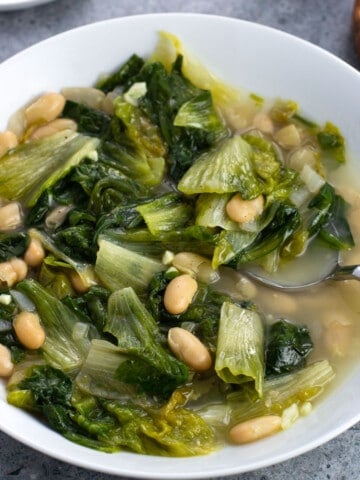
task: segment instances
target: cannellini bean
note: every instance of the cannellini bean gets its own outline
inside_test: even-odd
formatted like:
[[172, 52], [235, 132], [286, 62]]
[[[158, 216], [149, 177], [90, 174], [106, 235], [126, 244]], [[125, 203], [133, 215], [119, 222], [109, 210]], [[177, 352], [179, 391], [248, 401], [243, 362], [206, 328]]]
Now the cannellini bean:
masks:
[[359, 237], [360, 235], [360, 207], [356, 208], [352, 208], [349, 213], [348, 216], [348, 220], [351, 226], [352, 232], [355, 237]]
[[25, 261], [22, 259], [15, 257], [9, 260], [9, 262], [15, 272], [17, 276], [16, 282], [17, 281], [18, 282], [26, 278], [28, 271], [28, 267]]
[[289, 150], [293, 148], [298, 147], [301, 143], [301, 138], [300, 133], [298, 129], [295, 125], [291, 124], [284, 127], [277, 131], [274, 136], [275, 140], [284, 148]]
[[69, 274], [69, 278], [72, 285], [76, 292], [80, 293], [84, 293], [88, 291], [89, 289], [89, 285], [86, 285], [78, 273], [72, 270]]
[[266, 437], [278, 432], [281, 428], [282, 421], [280, 416], [274, 415], [270, 415], [266, 416], [263, 416], [251, 419], [238, 424], [231, 428], [229, 435], [231, 441], [236, 444], [242, 444], [252, 442]]
[[46, 216], [45, 223], [46, 227], [51, 230], [55, 230], [57, 228], [62, 225], [62, 224], [65, 220], [68, 214], [73, 208], [73, 206], [69, 205], [60, 205], [53, 208], [53, 210]]
[[342, 196], [347, 203], [354, 209], [358, 211], [359, 208], [360, 210], [360, 192], [357, 190], [351, 187], [347, 184], [343, 184], [341, 185], [337, 185], [336, 188], [336, 193], [337, 193]]
[[24, 255], [24, 260], [28, 266], [35, 267], [39, 266], [41, 264], [45, 257], [45, 251], [39, 239], [32, 238], [30, 241], [29, 245]]
[[22, 215], [20, 205], [16, 202], [12, 202], [0, 207], [0, 230], [12, 230], [16, 229], [22, 225]]
[[179, 327], [174, 327], [169, 330], [168, 335], [168, 343], [171, 350], [177, 358], [185, 363], [190, 368], [195, 371], [199, 372], [208, 370], [212, 364], [211, 356], [208, 350], [202, 342], [197, 337], [187, 330]]
[[241, 276], [239, 280], [236, 284], [235, 286], [238, 291], [239, 291], [241, 295], [244, 300], [249, 300], [255, 298], [258, 290], [255, 284], [247, 278], [242, 276]]
[[298, 309], [298, 305], [296, 299], [292, 296], [286, 293], [278, 292], [271, 292], [269, 300], [269, 306], [271, 305], [276, 308], [276, 311], [281, 312], [282, 315], [290, 315], [295, 313]]
[[0, 377], [7, 377], [11, 375], [13, 371], [14, 365], [11, 358], [11, 353], [9, 349], [5, 346], [1, 344], [0, 345]]
[[77, 126], [76, 122], [70, 119], [62, 118], [58, 118], [50, 122], [45, 125], [39, 127], [34, 130], [29, 137], [30, 140], [34, 140], [44, 138], [52, 135], [58, 132], [65, 130], [70, 130], [75, 131], [77, 130]]
[[211, 283], [218, 280], [219, 276], [218, 272], [212, 268], [210, 260], [197, 254], [190, 252], [180, 252], [175, 255], [172, 261], [173, 266], [182, 273], [186, 273], [193, 276], [197, 277], [201, 281], [203, 281], [207, 283]]
[[230, 219], [236, 222], [243, 223], [248, 223], [254, 220], [257, 216], [261, 214], [264, 208], [264, 197], [261, 195], [251, 200], [244, 200], [239, 193], [233, 196], [226, 205], [226, 212]]
[[8, 287], [12, 287], [17, 281], [17, 274], [13, 267], [9, 261], [5, 261], [7, 262], [1, 262], [0, 265], [0, 283], [7, 285]]
[[171, 280], [167, 286], [165, 291], [164, 298], [164, 304], [165, 308], [169, 313], [174, 314], [180, 314], [186, 311], [190, 304], [194, 296], [197, 291], [198, 287], [197, 281], [188, 274], [184, 274], [176, 277]]
[[16, 315], [13, 321], [13, 326], [18, 339], [25, 347], [32, 350], [37, 349], [41, 347], [45, 341], [45, 332], [42, 326], [41, 326], [39, 317], [37, 314], [32, 312], [23, 311]]
[[17, 136], [13, 132], [8, 130], [4, 132], [0, 132], [0, 157], [1, 157], [9, 150], [17, 146], [18, 145], [18, 141]]
[[351, 305], [354, 310], [358, 312], [360, 311], [360, 282], [356, 280], [347, 280], [339, 282], [338, 288], [341, 295], [344, 301], [349, 305]]
[[26, 128], [25, 108], [21, 108], [11, 115], [8, 122], [8, 130], [12, 131], [17, 137], [18, 139], [22, 139], [24, 135]]
[[117, 93], [113, 92], [109, 92], [105, 97], [103, 101], [99, 107], [99, 109], [110, 115], [113, 115], [114, 113], [114, 100], [117, 96]]
[[88, 107], [99, 110], [105, 98], [105, 93], [98, 89], [90, 87], [66, 87], [61, 90], [62, 95], [68, 100], [87, 105]]
[[58, 93], [47, 93], [39, 98], [25, 109], [25, 115], [26, 121], [28, 126], [34, 124], [42, 123], [46, 123], [56, 119], [61, 113], [65, 105], [66, 100], [64, 96]]
[[272, 134], [274, 130], [274, 125], [272, 119], [265, 113], [261, 112], [257, 114], [256, 114], [254, 118], [253, 123], [254, 127], [266, 134]]
[[341, 324], [341, 323], [334, 322], [327, 325], [324, 334], [324, 343], [327, 349], [331, 355], [339, 357], [344, 357], [348, 353], [353, 333], [351, 326]]

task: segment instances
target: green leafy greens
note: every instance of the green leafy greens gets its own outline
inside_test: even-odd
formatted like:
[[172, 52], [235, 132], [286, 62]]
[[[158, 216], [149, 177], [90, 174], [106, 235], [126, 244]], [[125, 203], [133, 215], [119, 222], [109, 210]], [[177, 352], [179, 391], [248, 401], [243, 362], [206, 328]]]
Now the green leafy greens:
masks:
[[[26, 257], [31, 241], [41, 245], [45, 255], [41, 263], [29, 266], [28, 276], [9, 289], [5, 279], [0, 278], [0, 343], [9, 349], [15, 370], [8, 384], [8, 402], [42, 416], [52, 428], [73, 442], [108, 453], [123, 450], [152, 455], [185, 456], [206, 454], [215, 450], [227, 427], [261, 415], [282, 415], [290, 406], [300, 407], [320, 395], [335, 374], [328, 360], [307, 363], [314, 346], [310, 330], [296, 316], [290, 320], [271, 317], [257, 305], [256, 293], [247, 294], [238, 270], [251, 263], [271, 272], [304, 253], [313, 240], [335, 250], [350, 249], [355, 243], [346, 217], [348, 205], [324, 176], [330, 161], [345, 162], [345, 141], [337, 127], [328, 122], [322, 129], [299, 114], [296, 102], [279, 100], [270, 109], [262, 98], [254, 94], [246, 97], [217, 79], [186, 53], [176, 38], [162, 32], [159, 46], [148, 60], [135, 54], [111, 73], [98, 80], [95, 93], [104, 101], [97, 107], [67, 99], [60, 117], [76, 121], [77, 131], [64, 130], [39, 140], [31, 140], [33, 125], [29, 126], [18, 146], [1, 156], [0, 196], [3, 202], [18, 202], [22, 224], [15, 229], [0, 231], [0, 261], [6, 264], [16, 257]], [[211, 357], [211, 368], [199, 372], [168, 340], [168, 331], [175, 326], [192, 333]], [[12, 321], [24, 309], [36, 312], [47, 339], [37, 351], [27, 351], [19, 341]], [[197, 280], [197, 289], [184, 311], [174, 314], [167, 311], [165, 299], [170, 284], [178, 275], [190, 273]], [[177, 253], [199, 255], [213, 275], [201, 275], [193, 265], [182, 264]], [[257, 200], [261, 206], [249, 219], [231, 214], [228, 203], [235, 199], [245, 211]], [[278, 132], [289, 127], [299, 133], [299, 145], [291, 149], [278, 138]], [[272, 128], [263, 130], [255, 114], [266, 114]]]

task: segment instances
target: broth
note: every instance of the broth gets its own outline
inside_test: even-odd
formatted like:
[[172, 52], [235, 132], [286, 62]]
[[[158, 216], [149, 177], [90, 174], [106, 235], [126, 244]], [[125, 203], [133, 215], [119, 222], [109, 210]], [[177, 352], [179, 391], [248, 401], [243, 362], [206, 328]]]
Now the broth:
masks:
[[[329, 390], [337, 387], [343, 382], [351, 369], [360, 359], [360, 281], [354, 280], [330, 281], [295, 292], [283, 292], [259, 284], [240, 272], [224, 269], [222, 277], [216, 286], [220, 290], [228, 293], [239, 300], [244, 299], [254, 301], [260, 308], [268, 325], [281, 318], [287, 319], [297, 324], [307, 326], [314, 342], [314, 348], [309, 357], [309, 362], [320, 360], [325, 358], [329, 359], [337, 374], [335, 380]], [[355, 241], [354, 247], [349, 251], [343, 251], [340, 257], [342, 265], [356, 265], [360, 263], [360, 184], [355, 168], [355, 162], [350, 159], [349, 164], [329, 173], [329, 178], [333, 184], [349, 205], [348, 214], [348, 219]], [[296, 282], [309, 278], [306, 270], [293, 274]], [[310, 258], [307, 264], [311, 274], [315, 271]], [[300, 258], [294, 261], [295, 265], [304, 267]], [[315, 267], [319, 268], [321, 262], [316, 258]], [[291, 268], [291, 261], [287, 267]]]

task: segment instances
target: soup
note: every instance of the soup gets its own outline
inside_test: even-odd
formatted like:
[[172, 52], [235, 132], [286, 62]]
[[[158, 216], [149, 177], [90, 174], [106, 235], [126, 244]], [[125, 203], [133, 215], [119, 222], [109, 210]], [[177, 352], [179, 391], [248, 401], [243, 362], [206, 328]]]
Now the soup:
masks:
[[241, 271], [251, 263], [273, 274], [285, 264], [301, 261], [308, 247], [319, 241], [322, 251], [342, 250], [347, 261], [357, 261], [359, 194], [341, 186], [341, 174], [346, 157], [343, 135], [330, 121], [321, 127], [302, 115], [293, 100], [266, 101], [257, 95], [237, 91], [217, 81], [175, 43], [168, 53], [170, 37], [164, 36], [149, 62], [134, 55], [113, 74], [100, 79], [95, 88], [66, 88], [60, 93], [44, 94], [13, 116], [8, 131], [0, 135], [2, 175], [0, 185], [3, 256], [0, 271], [3, 287], [0, 299], [3, 319], [1, 337], [2, 377], [8, 377], [8, 402], [45, 418], [51, 427], [70, 440], [108, 453], [123, 449], [145, 454], [177, 456], [208, 454], [227, 441], [239, 444], [257, 440], [290, 427], [298, 418], [311, 412], [314, 403], [333, 384], [336, 373], [341, 381], [359, 343], [357, 282], [329, 282], [300, 293], [285, 293], [258, 286]]

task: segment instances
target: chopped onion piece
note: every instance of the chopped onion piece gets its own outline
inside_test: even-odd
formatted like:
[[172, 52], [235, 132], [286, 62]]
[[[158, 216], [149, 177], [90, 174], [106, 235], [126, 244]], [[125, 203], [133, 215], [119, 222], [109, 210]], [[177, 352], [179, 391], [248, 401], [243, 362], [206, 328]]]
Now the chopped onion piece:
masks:
[[308, 189], [311, 193], [317, 193], [326, 182], [325, 182], [324, 178], [320, 175], [312, 168], [308, 165], [305, 165], [301, 171], [300, 173], [300, 177], [301, 179], [305, 184]]

